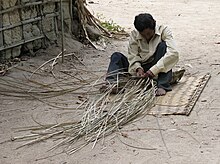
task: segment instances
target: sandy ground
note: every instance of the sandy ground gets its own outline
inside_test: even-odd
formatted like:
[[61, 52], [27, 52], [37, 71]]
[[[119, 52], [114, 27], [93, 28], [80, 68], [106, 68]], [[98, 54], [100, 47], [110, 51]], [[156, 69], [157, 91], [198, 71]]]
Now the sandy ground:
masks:
[[[122, 143], [118, 138], [113, 135], [107, 138], [104, 144], [99, 143], [93, 150], [90, 145], [71, 156], [63, 154], [52, 156], [55, 152], [47, 152], [48, 148], [53, 145], [52, 141], [48, 141], [19, 149], [15, 149], [22, 143], [16, 142], [2, 142], [17, 134], [13, 128], [18, 127], [32, 125], [36, 125], [31, 116], [43, 123], [48, 123], [61, 122], [76, 116], [78, 113], [74, 112], [55, 110], [48, 106], [37, 101], [16, 101], [12, 99], [5, 99], [1, 96], [0, 103], [0, 140], [1, 144], [0, 159], [0, 164], [46, 164], [50, 163], [61, 164], [96, 164], [100, 163], [105, 164], [162, 164], [166, 163], [183, 164], [195, 163], [202, 164], [220, 164], [220, 97], [219, 99], [220, 92], [219, 86], [220, 80], [220, 61], [219, 57], [220, 51], [220, 4], [219, 0], [206, 1], [202, 0], [169, 0], [165, 1], [153, 0], [113, 0], [109, 1], [105, 0], [93, 0], [94, 4], [89, 4], [91, 10], [103, 15], [106, 19], [112, 19], [118, 24], [125, 27], [127, 31], [133, 30], [133, 20], [135, 15], [142, 12], [148, 12], [152, 14], [159, 24], [167, 24], [171, 28], [180, 51], [180, 60], [178, 66], [186, 68], [188, 74], [200, 74], [211, 73], [212, 77], [195, 106], [190, 116], [163, 116], [157, 119], [152, 116], [147, 116], [137, 122], [125, 127], [128, 129], [143, 129], [141, 130], [126, 131], [127, 138], [120, 138], [128, 144], [139, 147], [153, 147], [157, 150], [144, 150], [128, 146]], [[105, 51], [98, 51], [88, 47], [85, 47], [76, 42], [68, 42], [67, 48], [69, 52], [73, 51], [77, 52], [80, 59], [91, 69], [105, 71], [107, 67], [111, 53], [115, 51], [120, 51], [126, 53], [127, 40], [122, 41], [113, 41], [108, 46]], [[58, 50], [55, 54], [47, 52], [57, 50], [52, 48], [43, 53], [42, 51], [40, 56], [31, 59], [24, 63], [23, 67], [33, 65], [39, 65], [53, 56], [59, 53]], [[10, 73], [11, 76], [23, 76], [17, 71], [13, 69]], [[60, 67], [68, 69], [71, 67], [70, 60], [67, 64]], [[157, 122], [159, 122], [163, 138], [161, 136]]]

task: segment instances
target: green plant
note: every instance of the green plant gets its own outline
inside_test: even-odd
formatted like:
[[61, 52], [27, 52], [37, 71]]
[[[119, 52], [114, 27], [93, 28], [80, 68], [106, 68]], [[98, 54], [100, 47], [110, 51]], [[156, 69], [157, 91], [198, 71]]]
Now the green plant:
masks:
[[101, 26], [108, 30], [108, 31], [113, 32], [124, 32], [124, 28], [117, 24], [111, 19], [107, 20], [105, 20], [105, 17], [101, 14], [97, 14], [98, 19], [101, 21]]

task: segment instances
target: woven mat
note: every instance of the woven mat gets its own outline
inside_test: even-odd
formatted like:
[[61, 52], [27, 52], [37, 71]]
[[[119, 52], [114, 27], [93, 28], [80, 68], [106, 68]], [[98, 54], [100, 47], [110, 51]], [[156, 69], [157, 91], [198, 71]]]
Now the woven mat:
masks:
[[156, 115], [167, 115], [176, 114], [185, 115], [189, 115], [203, 90], [211, 76], [209, 75], [211, 74], [207, 74], [203, 76], [185, 76], [181, 79], [179, 83], [173, 86], [173, 91], [169, 92], [164, 96], [158, 97], [156, 98], [155, 107], [153, 107], [149, 113], [149, 114]]

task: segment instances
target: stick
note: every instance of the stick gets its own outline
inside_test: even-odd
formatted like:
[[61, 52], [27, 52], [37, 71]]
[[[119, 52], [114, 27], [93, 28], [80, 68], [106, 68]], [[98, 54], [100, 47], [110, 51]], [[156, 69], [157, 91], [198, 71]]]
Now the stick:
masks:
[[[49, 60], [44, 63], [35, 70], [31, 75], [29, 79], [34, 75], [36, 71], [37, 71], [44, 66], [55, 59], [56, 58], [53, 58]], [[74, 53], [70, 53], [70, 54], [63, 55], [66, 57], [66, 56], [70, 56], [75, 55]], [[59, 58], [60, 58], [60, 57], [59, 56]]]
[[156, 148], [148, 148], [135, 146], [128, 144], [124, 142], [118, 137], [119, 141], [126, 145], [127, 146], [138, 149], [147, 150], [156, 150]]
[[63, 64], [63, 59], [64, 51], [67, 49], [63, 50], [63, 45], [62, 47], [62, 52], [57, 55], [57, 57], [56, 57], [51, 65], [51, 71], [50, 71], [56, 80], [56, 77], [53, 71], [54, 65], [58, 64], [57, 63], [56, 61], [60, 56], [62, 53], [62, 62]]
[[165, 147], [168, 154], [171, 159], [171, 156], [169, 152], [166, 144], [163, 136], [159, 122], [158, 118], [156, 116], [155, 119], [156, 117], [158, 127], [160, 132], [161, 138]]
[[62, 35], [61, 35], [62, 49], [62, 64], [64, 61], [64, 30], [63, 17], [63, 9], [62, 0], [60, 0], [60, 9], [61, 15], [60, 13], [61, 19], [61, 31]]

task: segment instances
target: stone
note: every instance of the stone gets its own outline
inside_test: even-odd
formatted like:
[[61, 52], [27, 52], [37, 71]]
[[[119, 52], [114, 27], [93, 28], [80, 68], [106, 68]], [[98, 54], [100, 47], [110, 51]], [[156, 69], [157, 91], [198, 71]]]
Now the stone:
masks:
[[46, 37], [51, 41], [52, 41], [52, 42], [57, 40], [57, 37], [54, 31], [49, 32], [45, 33]]
[[23, 31], [23, 35], [25, 40], [27, 40], [33, 37], [33, 34], [31, 32], [27, 31]]
[[101, 36], [101, 32], [98, 30], [93, 26], [87, 24], [85, 27], [86, 27], [87, 32], [90, 39], [94, 41], [95, 40], [96, 40]]
[[32, 32], [33, 36], [40, 36], [41, 34], [40, 30], [37, 25], [33, 25], [32, 28]]
[[16, 4], [17, 0], [10, 0], [9, 3], [9, 4], [11, 7], [16, 6]]
[[31, 18], [31, 10], [29, 9], [28, 11], [27, 8], [25, 8], [21, 10], [21, 18], [22, 20], [26, 20]]
[[30, 50], [28, 51], [33, 52], [33, 44], [34, 43], [30, 42], [25, 44], [26, 50]]
[[41, 39], [40, 39], [33, 41], [33, 48], [34, 50], [38, 50], [42, 47], [42, 43]]
[[8, 0], [2, 0], [2, 8], [5, 9], [9, 8], [10, 6], [10, 4]]
[[19, 22], [21, 21], [20, 18], [18, 10], [14, 10], [16, 11], [10, 12], [10, 24], [20, 23]]
[[11, 34], [12, 38], [11, 38], [13, 43], [17, 42], [21, 40], [22, 40], [22, 30], [20, 26], [18, 27], [16, 27], [11, 30]]
[[45, 33], [55, 30], [54, 21], [54, 20], [51, 16], [50, 18], [46, 17], [42, 20], [43, 29], [44, 33]]
[[[25, 40], [28, 40], [32, 38], [33, 36], [32, 32], [27, 30], [28, 31], [23, 31], [23, 35]], [[25, 51], [29, 51], [32, 52], [33, 50], [33, 45], [30, 41], [28, 44], [27, 42], [24, 46], [24, 48], [27, 50]]]
[[28, 32], [28, 33], [32, 32], [32, 24], [25, 24], [27, 25], [23, 25], [23, 28], [24, 32]]
[[11, 45], [12, 41], [12, 36], [10, 28], [9, 30], [7, 30], [3, 31], [4, 39], [4, 44], [7, 45]]
[[10, 25], [10, 20], [9, 22], [10, 18], [9, 20], [9, 14], [8, 13], [4, 13], [3, 16], [3, 27]]
[[18, 47], [14, 47], [12, 50], [12, 56], [11, 54], [12, 58], [14, 58], [20, 56], [21, 52], [21, 46], [16, 46]]
[[11, 59], [12, 56], [11, 49], [7, 49], [6, 51], [5, 49], [5, 54], [4, 59], [6, 60]]
[[55, 4], [53, 3], [48, 3], [50, 4], [45, 4], [43, 10], [44, 14], [46, 14], [53, 13], [55, 10]]

